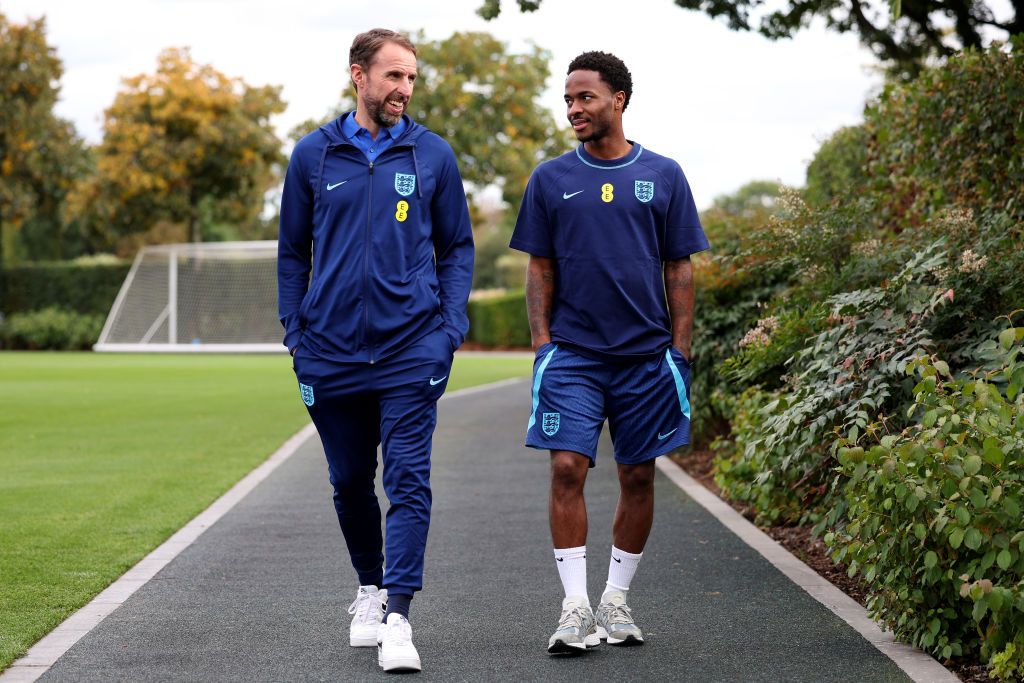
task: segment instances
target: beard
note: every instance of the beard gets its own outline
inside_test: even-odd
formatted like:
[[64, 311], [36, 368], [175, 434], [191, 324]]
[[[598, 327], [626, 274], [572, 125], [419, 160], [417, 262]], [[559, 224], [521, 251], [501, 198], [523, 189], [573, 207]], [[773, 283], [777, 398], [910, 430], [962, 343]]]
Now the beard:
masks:
[[601, 118], [591, 117], [589, 121], [589, 125], [585, 132], [575, 132], [577, 139], [582, 143], [598, 141], [607, 135], [611, 127], [608, 121]]
[[364, 101], [368, 117], [382, 127], [389, 128], [395, 125], [401, 120], [403, 112], [396, 114], [389, 113], [386, 102], [389, 100], [402, 101], [407, 106], [408, 100], [392, 93], [378, 100], [372, 100], [368, 98]]

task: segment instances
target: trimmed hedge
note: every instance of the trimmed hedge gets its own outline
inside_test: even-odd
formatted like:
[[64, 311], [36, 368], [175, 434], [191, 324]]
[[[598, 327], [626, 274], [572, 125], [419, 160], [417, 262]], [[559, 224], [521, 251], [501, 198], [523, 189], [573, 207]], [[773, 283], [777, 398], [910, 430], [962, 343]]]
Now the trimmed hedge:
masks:
[[84, 314], [63, 310], [56, 307], [50, 307], [42, 310], [25, 313], [17, 313], [9, 316], [0, 323], [0, 348], [18, 350], [89, 350], [99, 337], [104, 321], [104, 316], [96, 314]]
[[130, 268], [130, 263], [105, 264], [39, 263], [0, 269], [0, 311], [6, 315], [55, 307], [84, 314], [107, 315]]
[[470, 328], [467, 341], [475, 342], [487, 347], [531, 347], [531, 336], [527, 317], [524, 291], [520, 290], [501, 295], [469, 301], [468, 310]]

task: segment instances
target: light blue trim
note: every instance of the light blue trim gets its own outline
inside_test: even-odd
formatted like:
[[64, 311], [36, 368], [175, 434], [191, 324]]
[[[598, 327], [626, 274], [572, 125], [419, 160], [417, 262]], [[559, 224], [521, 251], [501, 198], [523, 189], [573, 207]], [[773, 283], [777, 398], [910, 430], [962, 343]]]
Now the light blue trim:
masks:
[[582, 155], [580, 151], [584, 145], [580, 144], [576, 149], [576, 154], [582, 163], [593, 168], [605, 170], [616, 169], [623, 168], [632, 164], [638, 160], [643, 151], [641, 144], [636, 144], [637, 150], [636, 154], [633, 158], [626, 162], [615, 166], [605, 166], [594, 164], [586, 160]]
[[534, 381], [532, 393], [532, 410], [527, 430], [531, 429], [536, 424], [536, 414], [539, 404], [539, 392], [543, 374], [546, 368], [558, 347], [555, 345], [545, 356], [540, 366], [537, 371]]
[[691, 411], [685, 384], [680, 372], [671, 356], [670, 349], [666, 349], [665, 355], [671, 372], [675, 381], [681, 411], [687, 419], [690, 419]]

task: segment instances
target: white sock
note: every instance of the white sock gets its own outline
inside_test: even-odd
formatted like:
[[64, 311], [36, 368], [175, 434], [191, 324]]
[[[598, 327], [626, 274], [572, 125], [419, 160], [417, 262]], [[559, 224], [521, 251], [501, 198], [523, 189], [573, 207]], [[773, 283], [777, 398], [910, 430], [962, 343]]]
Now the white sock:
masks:
[[604, 595], [611, 591], [619, 591], [627, 593], [643, 553], [634, 554], [623, 551], [613, 546], [612, 549], [607, 582]]
[[[586, 546], [571, 548], [554, 549], [556, 564], [566, 597], [587, 597], [586, 564]], [[589, 606], [589, 598], [586, 602]]]

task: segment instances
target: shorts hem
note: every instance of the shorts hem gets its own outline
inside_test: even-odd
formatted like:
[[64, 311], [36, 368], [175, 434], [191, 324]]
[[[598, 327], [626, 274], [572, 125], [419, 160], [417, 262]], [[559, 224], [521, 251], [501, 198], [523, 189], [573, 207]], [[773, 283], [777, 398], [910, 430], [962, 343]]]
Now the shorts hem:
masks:
[[540, 445], [527, 441], [524, 446], [538, 450], [545, 450], [549, 451], [558, 450], [569, 451], [581, 454], [587, 457], [592, 461], [596, 461], [596, 450], [582, 449], [573, 444], [552, 444]]
[[648, 455], [635, 458], [625, 459], [621, 459], [616, 455], [614, 459], [616, 463], [628, 465], [641, 464], [657, 458], [666, 455], [679, 448], [690, 445], [689, 437], [678, 441], [673, 441], [660, 448], [654, 450], [654, 452]]

